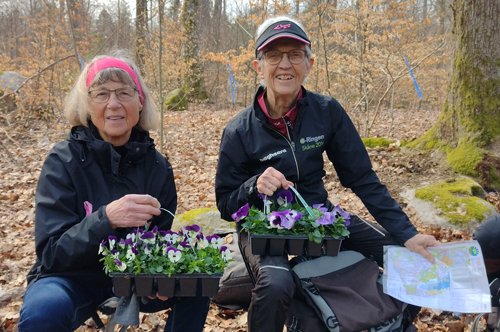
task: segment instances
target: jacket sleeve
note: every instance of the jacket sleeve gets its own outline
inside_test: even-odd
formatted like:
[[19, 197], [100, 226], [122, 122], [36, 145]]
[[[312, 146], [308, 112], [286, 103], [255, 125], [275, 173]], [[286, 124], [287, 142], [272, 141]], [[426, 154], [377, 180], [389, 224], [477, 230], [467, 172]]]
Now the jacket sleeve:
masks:
[[401, 244], [418, 233], [416, 229], [398, 204], [390, 195], [386, 187], [380, 183], [379, 178], [373, 170], [369, 156], [363, 143], [356, 129], [346, 113], [338, 103], [333, 112], [333, 136], [326, 149], [329, 160], [333, 163], [340, 180], [343, 186], [351, 189], [361, 200], [365, 206], [375, 219], [379, 223]]
[[221, 141], [215, 183], [215, 191], [218, 210], [220, 211], [223, 220], [233, 221], [231, 215], [247, 203], [258, 206], [261, 202], [256, 189], [256, 182], [260, 174], [254, 175], [250, 174], [250, 159], [247, 154], [243, 143], [240, 136], [235, 130], [226, 127], [223, 133]]
[[111, 235], [121, 236], [120, 230], [114, 230], [109, 223], [105, 213], [105, 206], [101, 206], [94, 212], [86, 216], [77, 209], [77, 189], [72, 185], [68, 171], [62, 161], [56, 153], [50, 153], [44, 163], [37, 186], [36, 197], [35, 242], [37, 257], [44, 268], [54, 272], [58, 271], [79, 270], [87, 266], [92, 266], [98, 258], [98, 248], [101, 241]]

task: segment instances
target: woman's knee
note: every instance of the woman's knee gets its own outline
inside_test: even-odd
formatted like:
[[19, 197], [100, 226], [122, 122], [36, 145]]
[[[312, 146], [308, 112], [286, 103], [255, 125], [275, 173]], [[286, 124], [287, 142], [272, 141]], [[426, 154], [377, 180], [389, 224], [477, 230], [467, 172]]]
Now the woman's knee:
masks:
[[27, 290], [23, 298], [23, 306], [20, 313], [19, 331], [39, 331], [60, 330], [63, 326], [71, 329], [75, 323], [78, 310], [88, 304], [83, 296], [78, 296], [79, 289], [71, 288], [72, 284], [65, 281], [54, 279], [50, 281], [48, 277], [47, 280], [42, 279], [31, 285]]

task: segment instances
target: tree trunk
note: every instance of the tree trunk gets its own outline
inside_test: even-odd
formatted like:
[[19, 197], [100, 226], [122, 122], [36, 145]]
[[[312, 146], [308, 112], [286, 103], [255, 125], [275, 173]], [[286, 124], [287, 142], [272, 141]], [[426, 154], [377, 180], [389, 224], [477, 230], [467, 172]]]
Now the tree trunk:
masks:
[[183, 47], [183, 52], [184, 62], [187, 68], [184, 77], [184, 87], [189, 99], [193, 101], [203, 101], [207, 99], [208, 95], [205, 88], [202, 66], [199, 57], [200, 51], [197, 22], [199, 22], [196, 15], [199, 15], [199, 5], [198, 0], [185, 0], [184, 3], [181, 18], [182, 25], [185, 30], [185, 36], [186, 38]]
[[500, 177], [492, 162], [486, 165], [481, 161], [487, 155], [500, 156], [500, 46], [500, 29], [500, 2], [487, 0], [453, 0], [453, 32], [455, 47], [451, 77], [448, 88], [447, 96], [437, 123], [415, 145], [428, 148], [442, 148], [447, 154], [447, 162], [459, 173], [471, 176], [481, 176], [485, 187], [500, 188]]
[[144, 54], [143, 50], [144, 44], [143, 46], [144, 39], [146, 35], [147, 23], [147, 0], [136, 0], [136, 22], [135, 20], [136, 28], [136, 62], [142, 72], [142, 70], [144, 63]]

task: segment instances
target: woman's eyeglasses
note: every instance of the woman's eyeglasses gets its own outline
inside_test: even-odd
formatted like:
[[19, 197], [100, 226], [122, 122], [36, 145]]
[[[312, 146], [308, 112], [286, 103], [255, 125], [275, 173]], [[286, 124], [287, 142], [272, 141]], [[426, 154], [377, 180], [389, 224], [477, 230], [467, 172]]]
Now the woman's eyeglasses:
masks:
[[102, 89], [92, 90], [88, 92], [90, 97], [94, 102], [99, 103], [104, 103], [108, 101], [112, 92], [114, 92], [119, 101], [123, 101], [123, 102], [132, 100], [135, 96], [135, 92], [139, 90], [131, 87], [125, 87], [113, 90]]
[[265, 52], [263, 56], [266, 61], [267, 62], [272, 65], [274, 65], [278, 64], [282, 61], [283, 55], [283, 54], [287, 54], [290, 63], [295, 64], [299, 64], [303, 62], [305, 60], [307, 53], [305, 50], [297, 49], [296, 50], [292, 50], [287, 52], [282, 52], [277, 50], [273, 50]]

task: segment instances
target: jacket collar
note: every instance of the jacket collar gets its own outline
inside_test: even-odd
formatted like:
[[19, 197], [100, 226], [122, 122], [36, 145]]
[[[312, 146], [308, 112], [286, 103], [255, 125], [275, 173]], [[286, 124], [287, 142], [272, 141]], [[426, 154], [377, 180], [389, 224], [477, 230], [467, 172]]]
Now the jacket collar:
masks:
[[[261, 122], [266, 123], [266, 117], [262, 109], [259, 104], [258, 99], [258, 98], [265, 90], [261, 85], [255, 94], [253, 102], [253, 108], [254, 116], [258, 118]], [[309, 104], [308, 101], [308, 91], [302, 86], [301, 85], [302, 93], [302, 98], [298, 100], [299, 105], [299, 107], [298, 114], [302, 114], [300, 106], [304, 106]], [[297, 118], [299, 118], [298, 115]]]
[[138, 163], [143, 160], [148, 150], [154, 150], [155, 146], [154, 142], [150, 137], [148, 132], [133, 128], [129, 141], [123, 146], [128, 153], [123, 157], [117, 152], [111, 143], [103, 141], [99, 134], [95, 126], [89, 119], [88, 127], [82, 126], [73, 127], [68, 135], [68, 139], [82, 143], [87, 147], [81, 157], [82, 161], [88, 158], [87, 153], [98, 163], [106, 168], [111, 167], [111, 171], [117, 171], [120, 163], [126, 162], [132, 164]]

